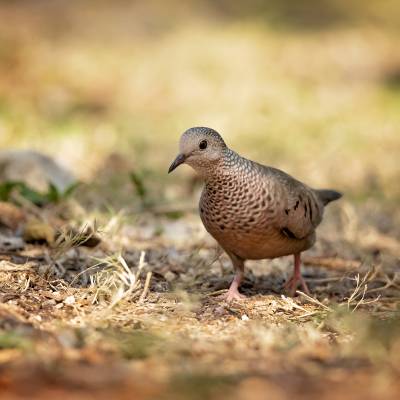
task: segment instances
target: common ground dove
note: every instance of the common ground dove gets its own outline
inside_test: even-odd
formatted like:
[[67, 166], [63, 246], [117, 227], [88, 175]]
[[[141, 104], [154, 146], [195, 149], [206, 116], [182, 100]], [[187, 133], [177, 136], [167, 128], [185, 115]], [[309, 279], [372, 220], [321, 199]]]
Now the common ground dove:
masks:
[[294, 274], [285, 286], [292, 296], [300, 283], [304, 291], [309, 292], [300, 270], [301, 262], [300, 253], [312, 247], [316, 239], [315, 229], [321, 222], [325, 205], [343, 196], [335, 190], [317, 190], [311, 188], [278, 169], [262, 165], [242, 157], [227, 147], [219, 133], [212, 129], [204, 127], [193, 127], [184, 132], [180, 140], [180, 152], [169, 168], [169, 173], [181, 164], [185, 163], [191, 166], [205, 182], [199, 205], [200, 216], [206, 229], [217, 241], [226, 252], [232, 261], [236, 274], [225, 297], [229, 301], [240, 299], [244, 297], [238, 290], [244, 274], [244, 262], [248, 259], [269, 259], [294, 254]]

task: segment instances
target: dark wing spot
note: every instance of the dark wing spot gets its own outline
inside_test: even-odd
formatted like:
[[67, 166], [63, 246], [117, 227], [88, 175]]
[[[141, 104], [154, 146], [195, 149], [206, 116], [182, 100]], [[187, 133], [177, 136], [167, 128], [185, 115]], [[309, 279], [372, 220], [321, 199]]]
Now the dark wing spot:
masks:
[[221, 230], [224, 230], [225, 228], [226, 227], [222, 224], [219, 226]]
[[269, 203], [271, 201], [271, 197], [269, 193], [266, 198]]
[[295, 206], [294, 205], [294, 210], [296, 210], [297, 209], [300, 202], [301, 201], [297, 200]]
[[289, 214], [289, 209], [285, 209], [286, 216], [287, 215]]
[[286, 227], [281, 230], [281, 232], [282, 234], [289, 238], [293, 239], [297, 239], [293, 232], [291, 231]]
[[200, 212], [203, 213], [204, 213], [204, 209], [202, 208], [200, 208]]
[[310, 198], [308, 198], [308, 202], [310, 214], [310, 219], [312, 222], [313, 214], [312, 206]]

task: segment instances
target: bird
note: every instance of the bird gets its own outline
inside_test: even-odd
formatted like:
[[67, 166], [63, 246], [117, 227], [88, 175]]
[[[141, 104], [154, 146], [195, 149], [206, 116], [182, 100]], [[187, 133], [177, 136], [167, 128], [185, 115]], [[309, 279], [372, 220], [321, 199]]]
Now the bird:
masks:
[[204, 227], [219, 244], [229, 257], [235, 270], [235, 276], [224, 298], [229, 302], [247, 298], [238, 290], [244, 277], [245, 260], [271, 259], [290, 255], [294, 255], [294, 268], [292, 277], [285, 284], [286, 291], [293, 297], [300, 285], [305, 293], [310, 294], [307, 284], [301, 274], [301, 253], [313, 246], [316, 240], [316, 228], [321, 223], [325, 205], [342, 197], [342, 193], [329, 189], [313, 189], [279, 169], [252, 161], [241, 156], [227, 146], [223, 138], [216, 130], [206, 127], [192, 127], [182, 134], [179, 144], [179, 153], [168, 169], [169, 174], [182, 164], [186, 164], [192, 167], [204, 182], [203, 188], [199, 203], [199, 212]]

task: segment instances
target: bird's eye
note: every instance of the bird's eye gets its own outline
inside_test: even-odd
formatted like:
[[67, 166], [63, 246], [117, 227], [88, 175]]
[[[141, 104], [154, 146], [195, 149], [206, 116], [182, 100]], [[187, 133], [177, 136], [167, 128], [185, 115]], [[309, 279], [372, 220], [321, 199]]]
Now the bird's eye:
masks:
[[207, 141], [208, 140], [202, 140], [199, 144], [199, 148], [202, 150], [206, 149], [208, 144]]

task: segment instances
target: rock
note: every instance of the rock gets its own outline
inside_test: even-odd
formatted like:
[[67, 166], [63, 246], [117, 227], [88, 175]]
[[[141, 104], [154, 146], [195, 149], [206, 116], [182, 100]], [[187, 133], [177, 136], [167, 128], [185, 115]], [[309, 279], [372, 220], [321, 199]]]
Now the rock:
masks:
[[68, 296], [66, 299], [65, 297], [64, 303], [68, 305], [71, 305], [75, 303], [75, 297], [72, 295]]
[[15, 231], [25, 222], [26, 216], [24, 212], [18, 207], [11, 203], [5, 202], [0, 202], [0, 226], [2, 225]]
[[33, 189], [42, 192], [47, 192], [49, 183], [52, 183], [60, 192], [64, 192], [68, 188], [76, 181], [75, 177], [67, 170], [50, 157], [35, 151], [25, 150], [9, 150], [5, 151], [0, 151], [0, 182], [9, 181], [21, 181]]
[[25, 245], [24, 241], [20, 238], [16, 237], [10, 237], [4, 236], [0, 234], [0, 251], [14, 251], [23, 249]]
[[52, 226], [44, 222], [39, 221], [35, 220], [31, 220], [26, 224], [24, 229], [23, 236], [24, 240], [28, 243], [46, 243], [50, 245], [54, 244], [56, 231]]

